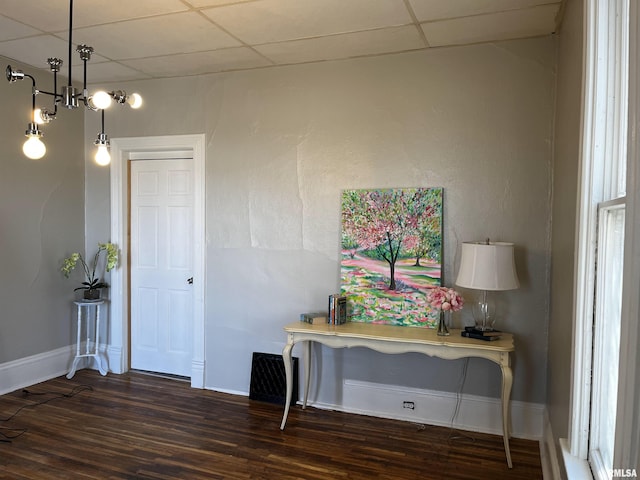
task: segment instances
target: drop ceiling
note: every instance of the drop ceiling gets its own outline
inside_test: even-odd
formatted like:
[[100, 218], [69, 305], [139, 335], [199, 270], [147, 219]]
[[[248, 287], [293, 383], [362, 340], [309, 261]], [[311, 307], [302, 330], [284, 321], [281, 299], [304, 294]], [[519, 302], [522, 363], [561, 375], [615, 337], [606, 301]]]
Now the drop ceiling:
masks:
[[[72, 43], [92, 45], [95, 52], [90, 62], [88, 83], [93, 83], [184, 76], [404, 52], [425, 49], [548, 35], [556, 31], [561, 15], [562, 0], [234, 0], [74, 0]], [[61, 73], [66, 75], [68, 54], [69, 0], [2, 0], [0, 8], [0, 55], [33, 67], [48, 70], [47, 57], [58, 57], [65, 61]], [[72, 76], [81, 75], [81, 63], [74, 47]]]

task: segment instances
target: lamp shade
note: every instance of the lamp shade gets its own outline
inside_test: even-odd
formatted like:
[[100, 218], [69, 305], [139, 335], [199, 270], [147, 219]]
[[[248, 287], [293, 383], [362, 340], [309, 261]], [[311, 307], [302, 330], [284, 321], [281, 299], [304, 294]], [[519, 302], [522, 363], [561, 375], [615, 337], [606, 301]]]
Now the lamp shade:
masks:
[[462, 245], [460, 266], [455, 285], [466, 288], [490, 291], [497, 291], [517, 289], [519, 285], [514, 260], [514, 245], [510, 243], [498, 242], [493, 243], [465, 242]]

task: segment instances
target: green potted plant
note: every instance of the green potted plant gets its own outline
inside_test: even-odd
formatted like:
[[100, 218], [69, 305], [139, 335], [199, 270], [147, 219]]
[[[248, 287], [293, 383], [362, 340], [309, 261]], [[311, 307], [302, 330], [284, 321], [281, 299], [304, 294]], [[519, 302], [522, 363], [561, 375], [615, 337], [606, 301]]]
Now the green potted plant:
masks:
[[93, 257], [93, 261], [90, 266], [80, 253], [72, 253], [68, 258], [64, 259], [61, 271], [67, 279], [80, 261], [83, 268], [86, 280], [82, 282], [82, 286], [75, 288], [74, 291], [82, 290], [84, 300], [96, 300], [100, 298], [101, 289], [110, 287], [103, 281], [100, 275], [96, 273], [100, 263], [101, 253], [106, 251], [105, 270], [107, 273], [116, 267], [118, 259], [118, 250], [116, 245], [112, 243], [99, 243], [97, 251]]

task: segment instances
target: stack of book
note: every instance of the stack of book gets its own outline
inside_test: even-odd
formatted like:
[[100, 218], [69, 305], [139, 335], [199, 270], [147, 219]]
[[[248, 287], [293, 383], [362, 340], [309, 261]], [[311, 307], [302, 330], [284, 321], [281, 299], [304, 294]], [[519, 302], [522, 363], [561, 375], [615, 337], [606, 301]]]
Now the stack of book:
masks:
[[464, 337], [482, 340], [487, 341], [493, 341], [501, 339], [501, 332], [496, 330], [486, 331], [479, 330], [474, 327], [467, 327], [460, 333]]
[[329, 295], [328, 314], [328, 323], [332, 325], [340, 325], [346, 323], [347, 319], [347, 297], [344, 295], [338, 294]]
[[314, 325], [321, 324], [327, 324], [328, 322], [327, 313], [304, 313], [300, 315], [300, 321]]

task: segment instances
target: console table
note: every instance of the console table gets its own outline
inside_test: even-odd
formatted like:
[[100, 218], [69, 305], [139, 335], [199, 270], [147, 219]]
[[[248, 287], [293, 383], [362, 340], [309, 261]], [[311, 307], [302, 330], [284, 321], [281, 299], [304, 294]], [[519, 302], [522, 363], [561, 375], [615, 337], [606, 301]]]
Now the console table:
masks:
[[[84, 300], [73, 302], [77, 307], [77, 336], [76, 353], [70, 370], [66, 377], [70, 379], [74, 376], [80, 359], [85, 358], [94, 358], [100, 372], [103, 376], [107, 374], [107, 360], [99, 350], [100, 322], [100, 310], [105, 301], [103, 300], [94, 301]], [[82, 344], [82, 335], [81, 337], [83, 319], [84, 318], [86, 338], [83, 352], [81, 348]], [[93, 317], [94, 324], [93, 340], [91, 337], [91, 317]]]
[[509, 403], [512, 384], [512, 371], [510, 365], [510, 353], [515, 349], [512, 334], [502, 334], [501, 339], [493, 341], [478, 340], [461, 337], [459, 329], [451, 329], [451, 336], [438, 336], [435, 329], [412, 327], [404, 327], [363, 323], [348, 323], [341, 325], [313, 325], [298, 321], [284, 326], [288, 338], [282, 354], [284, 362], [286, 379], [286, 401], [280, 429], [284, 430], [290, 406], [293, 386], [292, 369], [292, 348], [297, 343], [303, 343], [305, 349], [304, 396], [302, 408], [306, 408], [309, 388], [312, 343], [317, 342], [332, 348], [365, 347], [387, 354], [395, 354], [415, 352], [446, 359], [457, 359], [469, 357], [485, 358], [494, 362], [500, 366], [502, 374], [502, 389], [501, 393], [503, 438], [508, 467], [512, 468], [509, 441], [510, 412]]

